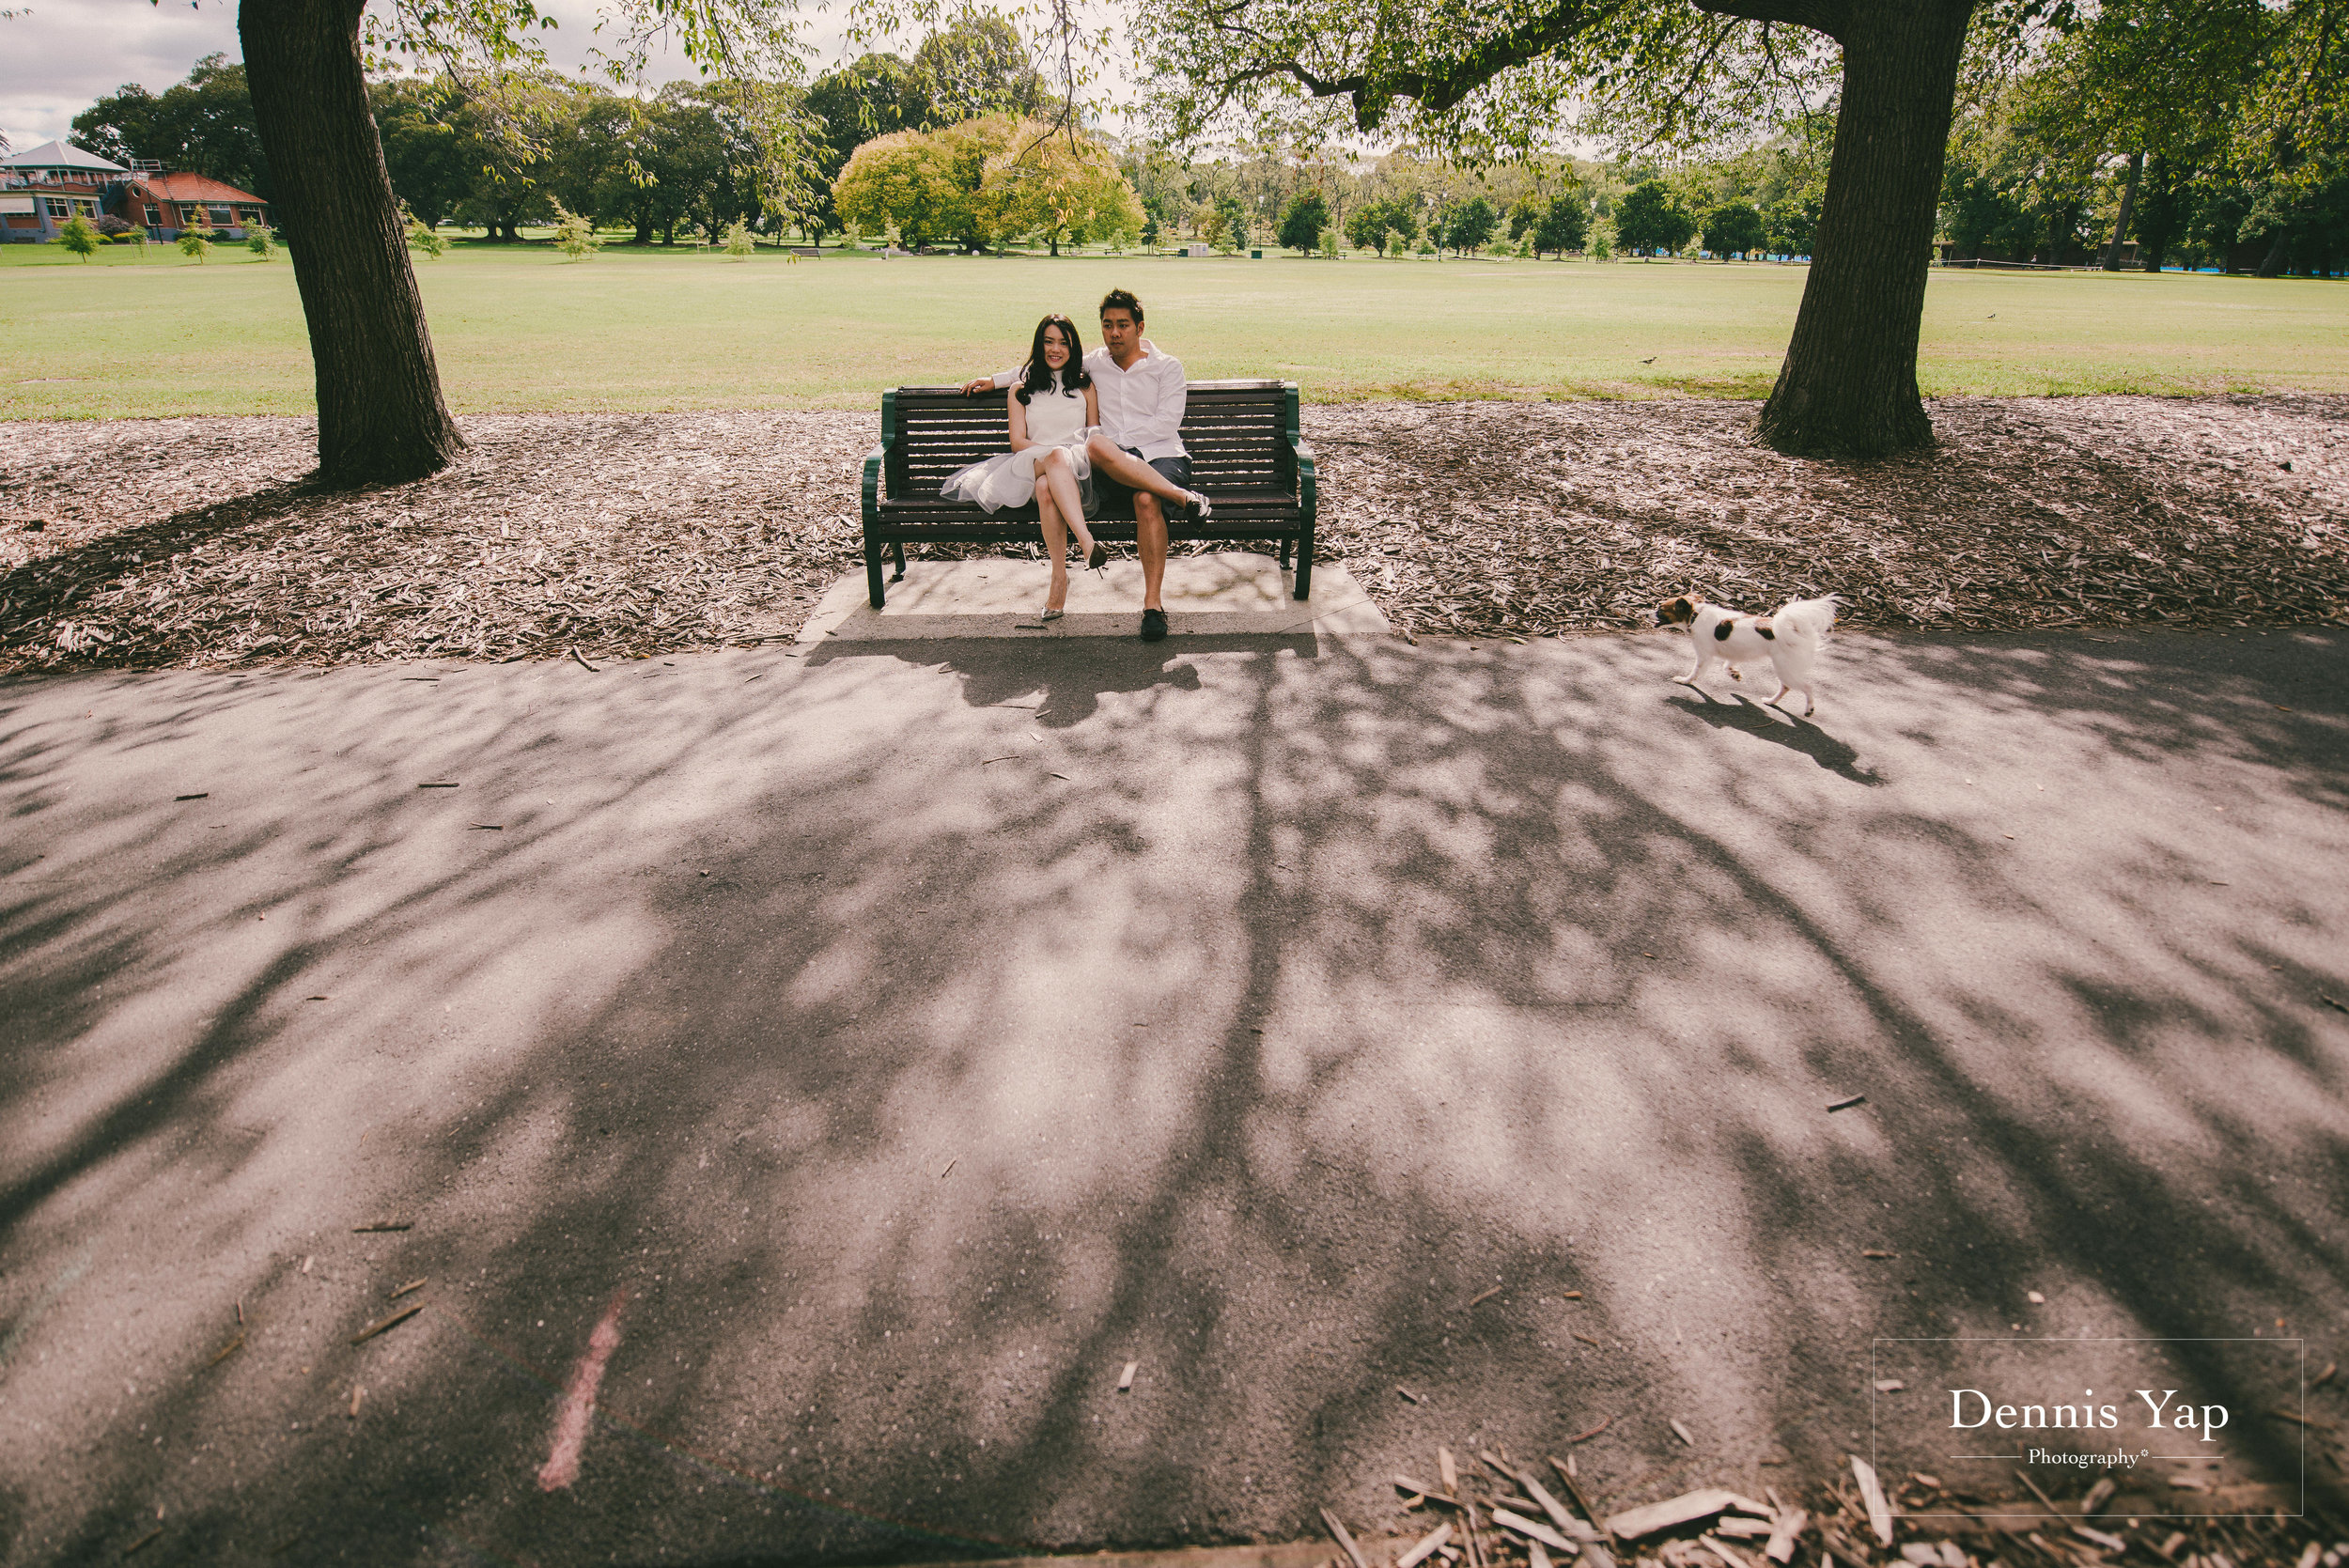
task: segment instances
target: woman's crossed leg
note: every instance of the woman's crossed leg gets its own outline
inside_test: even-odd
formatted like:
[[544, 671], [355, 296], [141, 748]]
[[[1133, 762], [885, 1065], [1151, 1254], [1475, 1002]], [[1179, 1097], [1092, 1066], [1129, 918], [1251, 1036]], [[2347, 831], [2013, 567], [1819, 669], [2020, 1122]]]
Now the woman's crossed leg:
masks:
[[1054, 447], [1039, 460], [1035, 474], [1035, 502], [1051, 573], [1046, 616], [1056, 617], [1064, 612], [1068, 584], [1066, 564], [1066, 533], [1073, 532], [1091, 567], [1099, 549], [1083, 519], [1081, 496], [1066, 449]]

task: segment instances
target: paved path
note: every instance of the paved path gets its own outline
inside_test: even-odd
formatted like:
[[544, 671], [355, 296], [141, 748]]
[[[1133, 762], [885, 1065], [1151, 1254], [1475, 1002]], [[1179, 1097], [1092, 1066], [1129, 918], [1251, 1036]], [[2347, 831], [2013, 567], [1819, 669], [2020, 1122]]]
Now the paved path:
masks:
[[[1661, 635], [1532, 644], [847, 644], [618, 664], [15, 679], [0, 697], [0, 1560], [103, 1560], [162, 1523], [140, 1563], [836, 1560], [1305, 1534], [1325, 1500], [1367, 1527], [1392, 1521], [1383, 1478], [1452, 1443], [1575, 1452], [1591, 1489], [1620, 1507], [1694, 1481], [1799, 1483], [1870, 1442], [1876, 1336], [1983, 1335], [1926, 1369], [1986, 1379], [2036, 1335], [2305, 1336], [2311, 1369], [2339, 1354], [2349, 1276], [2349, 633], [1838, 641], [1815, 726], [1667, 685], [1682, 655]], [[2273, 1364], [2189, 1351], [2191, 1385], [2239, 1402], [2231, 1466], [2288, 1458]], [[1886, 1465], [1922, 1463], [1949, 1435], [1896, 1394], [1874, 1396]], [[353, 1336], [411, 1302], [423, 1312], [354, 1346]]]

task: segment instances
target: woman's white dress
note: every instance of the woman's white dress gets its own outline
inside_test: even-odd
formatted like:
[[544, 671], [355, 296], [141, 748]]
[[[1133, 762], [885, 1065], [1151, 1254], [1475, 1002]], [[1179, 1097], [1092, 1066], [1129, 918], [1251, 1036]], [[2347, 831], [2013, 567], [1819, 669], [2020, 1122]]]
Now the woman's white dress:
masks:
[[1079, 486], [1085, 516], [1094, 517], [1097, 507], [1086, 444], [1092, 432], [1085, 420], [1087, 400], [1083, 390], [1062, 391], [1056, 375], [1051, 390], [1033, 394], [1026, 407], [1027, 430], [1033, 445], [1017, 452], [1007, 451], [958, 470], [941, 486], [945, 498], [974, 503], [989, 513], [1028, 505], [1034, 498], [1036, 468], [1055, 447], [1066, 451]]

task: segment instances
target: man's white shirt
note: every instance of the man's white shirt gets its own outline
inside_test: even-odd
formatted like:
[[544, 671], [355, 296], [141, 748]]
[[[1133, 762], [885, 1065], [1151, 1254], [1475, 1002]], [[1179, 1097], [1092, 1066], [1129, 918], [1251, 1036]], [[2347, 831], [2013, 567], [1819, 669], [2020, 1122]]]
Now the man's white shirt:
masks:
[[[1085, 354], [1082, 365], [1096, 384], [1102, 429], [1120, 446], [1139, 450], [1144, 461], [1187, 455], [1178, 432], [1187, 408], [1187, 383], [1181, 362], [1159, 351], [1144, 338], [1141, 355], [1129, 368], [1119, 368], [1106, 348], [1097, 347]], [[991, 379], [998, 388], [1009, 387], [1023, 379], [1020, 369], [999, 371]]]

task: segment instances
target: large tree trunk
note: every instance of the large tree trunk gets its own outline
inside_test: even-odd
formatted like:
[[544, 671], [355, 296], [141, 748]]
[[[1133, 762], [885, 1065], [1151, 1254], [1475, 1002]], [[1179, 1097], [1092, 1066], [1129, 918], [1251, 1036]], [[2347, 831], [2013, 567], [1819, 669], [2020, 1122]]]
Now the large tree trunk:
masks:
[[1786, 358], [1759, 422], [1760, 436], [1776, 449], [1792, 454], [1871, 458], [1929, 443], [1933, 433], [1916, 382], [1916, 359], [1941, 175], [1971, 0], [1881, 0], [1851, 6], [1840, 32], [1843, 52], [1843, 90], [1812, 265]]
[[2158, 153], [2147, 161], [2144, 170], [2148, 183], [2143, 210], [2139, 215], [2139, 262], [2143, 271], [2158, 273], [2162, 269], [2167, 250], [2176, 225], [2178, 199], [2172, 181], [2177, 178], [2174, 165]]
[[2065, 252], [2073, 242], [2073, 232], [2077, 225], [2077, 203], [2065, 200], [2050, 201], [2046, 213], [2047, 234], [2046, 266], [2060, 267], [2065, 264]]
[[2264, 258], [2256, 270], [2255, 275], [2260, 278], [2274, 278], [2283, 272], [2291, 253], [2291, 237], [2288, 231], [2278, 233]]
[[2127, 177], [2116, 218], [2114, 229], [2103, 260], [2103, 272], [2118, 272], [2122, 270], [2121, 252], [2128, 231], [2142, 173], [2144, 154], [2140, 151], [2130, 154]]
[[357, 33], [365, 0], [242, 0], [238, 22], [257, 127], [275, 181], [274, 206], [286, 232], [313, 350], [319, 419], [319, 482], [337, 488], [403, 481], [439, 471], [463, 451], [463, 442], [443, 401], [429, 336], [378, 134], [366, 97]]

